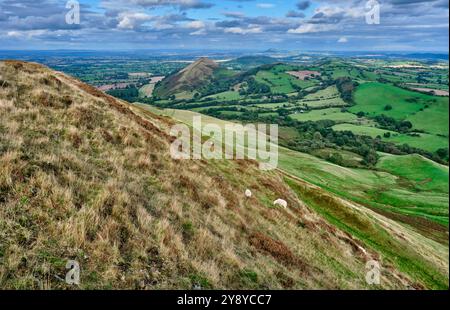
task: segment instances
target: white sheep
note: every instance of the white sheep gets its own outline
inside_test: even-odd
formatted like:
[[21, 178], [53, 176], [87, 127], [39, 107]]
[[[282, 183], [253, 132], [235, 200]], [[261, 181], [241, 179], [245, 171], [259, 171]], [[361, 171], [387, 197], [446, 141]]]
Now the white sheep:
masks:
[[278, 205], [285, 208], [286, 210], [287, 206], [287, 201], [286, 201], [282, 199], [278, 199], [274, 201], [274, 205]]
[[252, 193], [248, 188], [245, 192], [245, 196], [248, 198], [251, 198], [252, 197]]

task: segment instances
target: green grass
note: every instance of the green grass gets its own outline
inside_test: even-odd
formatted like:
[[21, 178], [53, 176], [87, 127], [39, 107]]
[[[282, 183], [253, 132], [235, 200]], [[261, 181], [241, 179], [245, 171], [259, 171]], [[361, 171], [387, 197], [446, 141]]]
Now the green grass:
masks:
[[313, 110], [309, 112], [305, 113], [290, 114], [291, 118], [301, 121], [311, 121], [328, 120], [332, 120], [338, 122], [350, 122], [356, 120], [357, 116], [351, 113], [345, 112], [341, 112], [341, 108], [329, 108], [327, 109]]
[[[426, 190], [414, 187], [414, 180], [407, 180], [410, 182], [402, 182], [397, 175], [390, 172], [365, 169], [341, 167], [309, 155], [282, 148], [280, 148], [279, 159], [279, 167], [293, 175], [326, 189], [338, 195], [374, 208], [390, 212], [423, 217], [442, 225], [448, 225], [448, 193]], [[443, 183], [443, 187], [448, 186], [448, 180]]]
[[[394, 118], [398, 120], [409, 120], [413, 125], [413, 129], [422, 130], [429, 134], [441, 135], [448, 136], [449, 130], [449, 105], [448, 98], [444, 97], [433, 96], [403, 89], [391, 85], [379, 83], [365, 83], [358, 87], [354, 97], [356, 105], [349, 109], [352, 113], [364, 112], [369, 116], [374, 116], [383, 114]], [[438, 139], [428, 144], [427, 150], [434, 150]], [[391, 110], [387, 111], [384, 109], [388, 105], [392, 106]], [[412, 143], [413, 140], [406, 139]]]
[[333, 70], [332, 78], [335, 79], [342, 77], [352, 76], [351, 75], [351, 71], [349, 72], [350, 71], [346, 68], [340, 67]]
[[378, 168], [413, 182], [415, 187], [421, 190], [448, 193], [448, 189], [449, 167], [438, 164], [419, 155], [413, 154], [415, 155], [396, 156], [388, 154], [382, 154], [382, 156], [377, 164], [377, 168]]
[[266, 70], [261, 70], [256, 74], [255, 79], [257, 82], [267, 84], [271, 89], [271, 93], [281, 93], [285, 94], [292, 93], [296, 91], [292, 86], [293, 84], [305, 89], [318, 83], [314, 80], [307, 80], [303, 81], [296, 78], [286, 73], [286, 71], [297, 70], [297, 68], [293, 66], [280, 64], [270, 69]]
[[369, 126], [362, 126], [354, 124], [339, 124], [332, 127], [334, 131], [351, 131], [355, 134], [360, 135], [366, 135], [374, 138], [378, 136], [383, 136], [385, 133], [390, 132], [392, 136], [393, 135], [398, 133], [391, 131]]
[[286, 177], [285, 182], [311, 207], [320, 214], [332, 224], [336, 226], [361, 240], [366, 244], [375, 249], [381, 252], [385, 259], [396, 266], [402, 271], [407, 273], [415, 279], [425, 283], [429, 286], [435, 289], [446, 289], [448, 286], [448, 278], [422, 257], [417, 254], [412, 248], [406, 247], [399, 241], [393, 238], [387, 230], [369, 219], [366, 215], [344, 206], [331, 197], [326, 196], [299, 184], [292, 179]]
[[270, 71], [261, 70], [257, 73], [255, 78], [257, 82], [266, 84], [266, 85], [270, 86], [272, 93], [288, 93], [293, 92], [296, 90], [292, 87], [291, 82], [293, 80], [289, 75], [284, 73], [280, 73], [276, 74]]
[[311, 107], [318, 107], [341, 106], [346, 106], [347, 104], [342, 100], [338, 91], [335, 85], [323, 89], [308, 95], [303, 98], [300, 102], [301, 104], [305, 104]]
[[[371, 136], [373, 138], [380, 136], [383, 141], [390, 142], [394, 143], [398, 145], [407, 144], [412, 147], [419, 148], [427, 151], [434, 152], [440, 148], [444, 148], [448, 147], [448, 140], [447, 138], [435, 135], [421, 133], [417, 134], [420, 136], [413, 136], [406, 134], [402, 134], [392, 131], [382, 129], [375, 127], [358, 125], [354, 124], [339, 124], [332, 127], [334, 131], [352, 131], [354, 134]], [[391, 133], [391, 137], [387, 138], [383, 135], [388, 132]]]
[[399, 134], [390, 138], [383, 138], [384, 141], [388, 141], [393, 142], [397, 144], [407, 144], [410, 146], [422, 149], [427, 151], [434, 152], [441, 148], [448, 148], [448, 138], [443, 137], [434, 135], [419, 133], [420, 137], [405, 135], [407, 134]]
[[[371, 116], [379, 115], [383, 114], [394, 118], [400, 120], [404, 119], [420, 111], [420, 109], [425, 107], [426, 104], [431, 104], [434, 99], [439, 100], [439, 98], [399, 88], [388, 84], [378, 83], [366, 83], [359, 85], [354, 95], [354, 98], [356, 105], [350, 108], [350, 112], [357, 113], [361, 111]], [[392, 110], [386, 111], [385, 109], [386, 105], [392, 105]]]
[[213, 98], [219, 100], [231, 101], [232, 100], [238, 100], [242, 98], [242, 96], [238, 93], [240, 92], [232, 91], [227, 91], [223, 92], [206, 97], [207, 98]]
[[436, 99], [436, 102], [430, 104], [428, 108], [425, 109], [407, 117], [407, 120], [411, 122], [415, 129], [423, 130], [431, 134], [438, 134], [448, 136], [449, 132], [449, 99], [445, 97], [433, 97], [433, 99]]

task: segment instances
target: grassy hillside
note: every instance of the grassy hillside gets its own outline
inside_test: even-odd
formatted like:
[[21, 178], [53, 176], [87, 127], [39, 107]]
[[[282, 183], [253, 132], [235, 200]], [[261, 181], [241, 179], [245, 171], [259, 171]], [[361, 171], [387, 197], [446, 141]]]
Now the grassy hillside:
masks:
[[[405, 187], [396, 175], [386, 172], [344, 168], [319, 159], [315, 157], [286, 149], [280, 148], [279, 168], [283, 173], [289, 185], [307, 205], [323, 216], [328, 220], [351, 235], [356, 235], [372, 248], [376, 248], [382, 256], [387, 258], [404, 271], [432, 284], [436, 282], [443, 283], [447, 281], [439, 271], [444, 265], [435, 270], [435, 259], [439, 261], [444, 257], [444, 262], [448, 260], [448, 228], [444, 228], [448, 220], [448, 193], [424, 192], [419, 194], [409, 186]], [[200, 114], [191, 111], [171, 110], [161, 110], [145, 105], [136, 105], [138, 111], [143, 109], [170, 116], [191, 125], [192, 116]], [[393, 197], [397, 199], [396, 204], [392, 206], [381, 203], [375, 192], [385, 192], [391, 189], [401, 191], [402, 195], [396, 193]], [[416, 198], [422, 204], [417, 208], [423, 214], [404, 214], [402, 209], [396, 207], [411, 203], [410, 197]], [[203, 122], [216, 123], [222, 127], [229, 122], [207, 116], [202, 116]], [[407, 235], [411, 238], [408, 246], [402, 236]], [[435, 217], [427, 212], [440, 212], [439, 216]], [[340, 196], [352, 200], [341, 200]], [[362, 205], [373, 208], [374, 212]], [[434, 258], [426, 256], [431, 253]]]
[[255, 79], [257, 82], [265, 84], [270, 87], [272, 93], [279, 94], [285, 94], [294, 92], [300, 88], [306, 88], [315, 85], [318, 81], [310, 80], [300, 80], [286, 73], [286, 71], [297, 69], [295, 66], [286, 65], [282, 64], [277, 64], [266, 68], [262, 67], [258, 70], [255, 76]]
[[[323, 220], [284, 180], [278, 172], [261, 172], [253, 161], [178, 161], [170, 159], [169, 148], [172, 138], [167, 133], [175, 121], [115, 99], [61, 73], [55, 73], [39, 65], [10, 61], [0, 63], [0, 194], [0, 287], [20, 289], [29, 288], [55, 289], [68, 288], [63, 279], [66, 272], [65, 264], [69, 258], [79, 261], [82, 271], [80, 289], [118, 288], [152, 289], [189, 288], [197, 284], [204, 288], [309, 288], [342, 289], [369, 288], [365, 281], [365, 262], [370, 259], [380, 259], [385, 269], [381, 288], [432, 288], [449, 286], [440, 275], [433, 280], [405, 269], [399, 272], [394, 261], [361, 240]], [[430, 269], [429, 273], [445, 274], [447, 258], [438, 251], [426, 257], [420, 254], [428, 248], [425, 242], [415, 242], [415, 253]], [[288, 201], [288, 209], [274, 207], [272, 201], [281, 197]], [[250, 200], [243, 195], [246, 188], [252, 189], [253, 196]], [[416, 235], [405, 230], [408, 238], [417, 239]]]
[[[167, 77], [157, 85], [154, 91], [156, 96], [163, 98], [185, 92], [189, 93], [207, 84], [209, 79], [213, 76], [214, 72], [219, 69], [219, 65], [210, 59], [205, 58], [201, 58], [173, 75]], [[178, 96], [179, 98], [183, 98], [183, 96]]]
[[448, 166], [440, 165], [432, 161], [426, 159], [419, 155], [394, 156], [387, 154], [383, 154], [377, 165], [378, 168], [385, 170], [411, 181], [415, 182], [417, 187], [423, 190], [436, 191], [446, 193], [448, 193], [448, 184], [449, 170]]
[[[388, 84], [376, 83], [366, 83], [360, 85], [355, 93], [355, 99], [356, 105], [348, 109], [356, 114], [361, 111], [370, 116], [383, 114], [399, 120], [410, 120], [413, 124], [413, 129], [420, 129], [432, 134], [439, 134], [448, 135], [449, 128], [448, 123], [449, 107], [448, 98], [432, 96], [399, 88]], [[393, 108], [389, 110], [386, 108], [387, 104]]]

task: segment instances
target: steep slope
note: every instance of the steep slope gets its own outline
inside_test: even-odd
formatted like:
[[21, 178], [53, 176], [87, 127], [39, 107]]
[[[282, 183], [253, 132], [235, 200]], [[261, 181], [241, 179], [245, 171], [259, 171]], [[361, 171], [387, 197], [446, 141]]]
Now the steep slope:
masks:
[[[398, 268], [429, 288], [442, 288], [448, 286], [448, 230], [443, 230], [440, 225], [431, 226], [429, 222], [423, 221], [419, 223], [411, 216], [398, 217], [393, 214], [375, 209], [348, 194], [357, 188], [359, 184], [369, 189], [372, 185], [385, 186], [378, 178], [374, 184], [371, 179], [357, 173], [364, 171], [356, 171], [324, 161], [312, 156], [280, 147], [279, 152], [279, 169], [285, 177], [285, 181], [300, 195], [301, 199], [322, 216], [335, 225], [353, 236], [357, 236], [366, 246], [377, 251], [383, 259], [384, 264], [388, 262], [392, 263]], [[186, 110], [160, 109], [141, 104], [134, 104], [133, 107], [138, 114], [142, 110], [149, 110], [160, 115], [166, 115], [192, 126], [193, 116], [200, 116], [200, 113]], [[216, 124], [222, 128], [231, 122], [202, 115], [203, 122]], [[417, 199], [418, 193], [410, 191], [408, 195]], [[397, 178], [385, 173], [383, 179]], [[397, 165], [396, 169], [400, 169], [402, 165]], [[343, 184], [345, 189], [339, 190]], [[391, 209], [395, 206], [386, 206]]]
[[[0, 63], [0, 288], [68, 288], [63, 280], [66, 273], [65, 265], [68, 259], [78, 260], [82, 269], [79, 288], [131, 288], [142, 289], [191, 288], [194, 284], [206, 288], [309, 288], [340, 289], [371, 288], [365, 281], [366, 261], [379, 259], [383, 267], [381, 288], [430, 287], [400, 272], [388, 261], [349, 234], [329, 224], [318, 216], [285, 182], [282, 175], [277, 172], [261, 172], [253, 161], [176, 161], [169, 156], [169, 147], [173, 138], [167, 134], [174, 120], [143, 110], [134, 113], [134, 108], [74, 79], [36, 64], [9, 61]], [[288, 201], [288, 209], [273, 207], [272, 200], [282, 197]], [[247, 200], [243, 193], [248, 187], [254, 192], [253, 198]]]
[[200, 88], [205, 85], [219, 67], [217, 63], [210, 59], [206, 58], [201, 58], [196, 61], [177, 73], [166, 78], [159, 84], [157, 86], [155, 90], [155, 94], [160, 97], [167, 97], [183, 91], [189, 91]]

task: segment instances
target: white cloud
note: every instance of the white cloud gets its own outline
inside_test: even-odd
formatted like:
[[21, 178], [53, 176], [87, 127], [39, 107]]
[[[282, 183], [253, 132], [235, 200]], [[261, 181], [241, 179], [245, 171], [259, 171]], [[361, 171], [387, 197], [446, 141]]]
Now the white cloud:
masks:
[[233, 27], [229, 28], [225, 28], [224, 31], [225, 33], [240, 34], [253, 34], [262, 33], [262, 28], [260, 27], [252, 27], [248, 28], [236, 27]]
[[8, 31], [7, 34], [8, 37], [20, 37], [22, 36], [22, 32], [16, 31]]
[[337, 42], [340, 43], [347, 43], [348, 41], [349, 40], [345, 37], [340, 37], [342, 38], [339, 38]]
[[360, 18], [365, 16], [364, 6], [355, 6], [341, 7], [334, 5], [332, 6], [326, 6], [320, 7], [315, 10], [315, 13], [318, 14], [322, 13], [326, 16], [343, 16], [353, 18]]
[[196, 36], [205, 35], [206, 33], [205, 29], [200, 29], [196, 31], [190, 33], [190, 35]]
[[153, 18], [149, 15], [144, 13], [136, 12], [124, 12], [120, 14], [119, 15], [119, 22], [117, 27], [120, 29], [134, 29], [147, 21], [151, 20]]
[[302, 34], [311, 33], [324, 32], [338, 29], [337, 25], [325, 24], [303, 24], [298, 27], [299, 28], [294, 29], [290, 29], [289, 28], [288, 33], [295, 34]]
[[[7, 33], [7, 37], [14, 38], [26, 38], [30, 39], [34, 37], [37, 37], [45, 35], [50, 33], [50, 31], [46, 30], [26, 30], [24, 31], [8, 31]], [[58, 35], [60, 36], [63, 31], [54, 31], [53, 34]]]
[[172, 25], [167, 23], [161, 22], [158, 21], [158, 22], [153, 23], [152, 28], [156, 30], [163, 30], [172, 29], [175, 27]]
[[259, 3], [258, 2], [257, 7], [264, 9], [269, 9], [275, 7], [275, 5], [271, 3]]
[[205, 28], [205, 24], [204, 22], [199, 20], [194, 20], [196, 21], [192, 21], [186, 24], [186, 28], [191, 29], [201, 29]]

